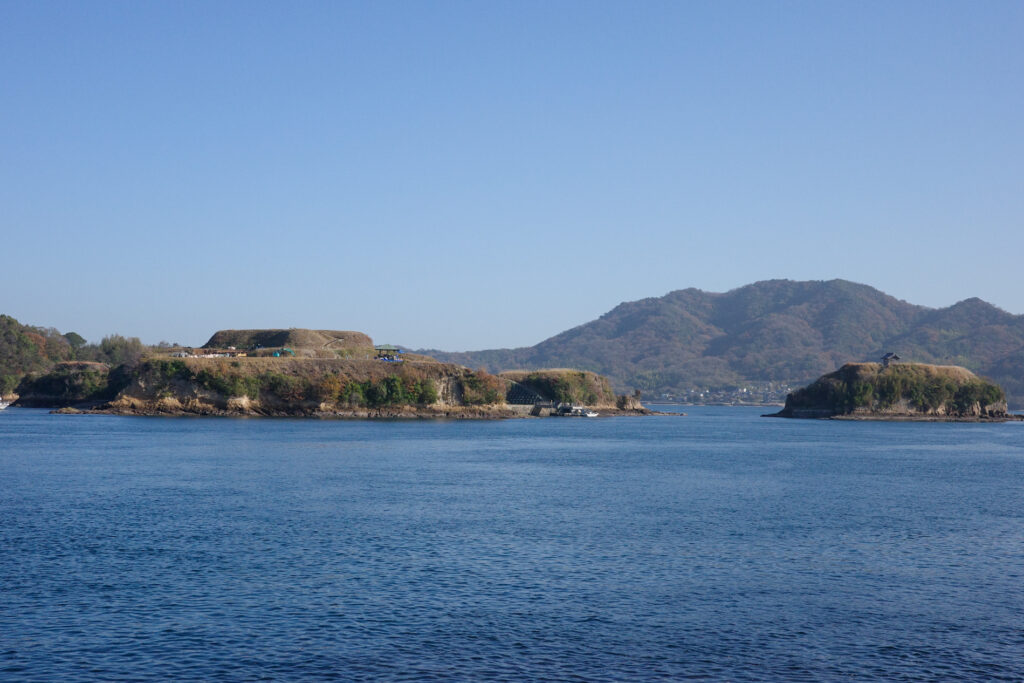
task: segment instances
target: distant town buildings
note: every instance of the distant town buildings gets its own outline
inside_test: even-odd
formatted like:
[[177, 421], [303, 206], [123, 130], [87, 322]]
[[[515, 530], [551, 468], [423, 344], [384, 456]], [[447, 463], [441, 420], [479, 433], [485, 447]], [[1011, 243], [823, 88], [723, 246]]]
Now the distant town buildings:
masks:
[[748, 384], [744, 386], [717, 388], [703, 388], [695, 387], [684, 391], [663, 393], [655, 399], [669, 402], [689, 404], [736, 405], [771, 405], [784, 403], [787, 395], [794, 389], [788, 383], [771, 382]]

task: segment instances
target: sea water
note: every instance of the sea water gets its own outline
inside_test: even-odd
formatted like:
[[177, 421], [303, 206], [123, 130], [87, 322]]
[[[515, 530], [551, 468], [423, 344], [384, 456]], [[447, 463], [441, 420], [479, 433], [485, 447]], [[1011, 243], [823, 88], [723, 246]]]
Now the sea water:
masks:
[[39, 410], [9, 409], [0, 413], [0, 678], [7, 680], [681, 680], [1020, 680], [1024, 673], [1024, 424], [938, 424], [768, 420], [750, 408], [691, 408], [687, 417], [473, 421], [346, 421], [58, 416]]

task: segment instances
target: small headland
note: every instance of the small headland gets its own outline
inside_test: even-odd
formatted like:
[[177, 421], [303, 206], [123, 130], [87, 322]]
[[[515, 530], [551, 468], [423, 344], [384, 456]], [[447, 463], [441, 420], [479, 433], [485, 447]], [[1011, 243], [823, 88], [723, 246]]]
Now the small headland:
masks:
[[585, 371], [557, 369], [495, 375], [407, 352], [390, 345], [375, 346], [369, 336], [356, 332], [293, 329], [289, 330], [226, 330], [215, 333], [201, 349], [169, 349], [114, 368], [95, 363], [62, 363], [51, 372], [24, 382], [18, 404], [59, 409], [63, 413], [100, 413], [126, 415], [271, 416], [335, 418], [411, 418], [486, 419], [557, 415], [650, 415], [634, 397], [615, 396], [606, 377]]
[[113, 370], [106, 363], [79, 361], [68, 361], [56, 363], [49, 372], [41, 375], [28, 377], [20, 383], [14, 405], [28, 407], [56, 408], [79, 407], [92, 408], [111, 400], [130, 380], [125, 369], [119, 366]]
[[788, 395], [784, 408], [779, 412], [765, 417], [779, 417], [821, 419], [914, 421], [1002, 421], [1024, 419], [1020, 416], [1008, 413], [1005, 394], [1002, 388], [962, 367], [911, 363], [847, 363], [836, 371], [823, 376], [811, 384]]

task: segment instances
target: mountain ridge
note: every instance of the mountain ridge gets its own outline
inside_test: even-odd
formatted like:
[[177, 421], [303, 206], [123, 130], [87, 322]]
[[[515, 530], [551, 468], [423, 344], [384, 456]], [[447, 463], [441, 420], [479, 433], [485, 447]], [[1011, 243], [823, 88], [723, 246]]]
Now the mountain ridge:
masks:
[[494, 372], [531, 367], [579, 367], [609, 376], [617, 390], [641, 389], [648, 397], [765, 382], [802, 385], [851, 361], [871, 361], [892, 350], [908, 360], [961, 365], [1003, 384], [1013, 405], [1024, 404], [1024, 316], [1014, 315], [974, 296], [944, 308], [931, 308], [907, 302], [867, 285], [844, 280], [798, 281], [781, 279], [760, 281], [721, 293], [689, 288], [620, 304], [594, 320], [577, 326], [528, 347], [467, 352], [422, 351], [437, 358]]

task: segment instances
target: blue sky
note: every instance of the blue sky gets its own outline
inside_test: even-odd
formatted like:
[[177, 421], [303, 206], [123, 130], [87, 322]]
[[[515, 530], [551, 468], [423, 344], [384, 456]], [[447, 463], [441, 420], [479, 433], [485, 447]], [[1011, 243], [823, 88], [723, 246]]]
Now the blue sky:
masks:
[[0, 2], [0, 228], [4, 259], [0, 311], [27, 323], [76, 331], [94, 342], [111, 333], [200, 345], [217, 328], [300, 327], [362, 330], [379, 341], [455, 350], [528, 345], [596, 317], [620, 303], [688, 287], [720, 292], [766, 278], [855, 280], [917, 304], [939, 307], [976, 295], [1016, 314], [1024, 313], [1024, 3], [1016, 2], [328, 2]]

